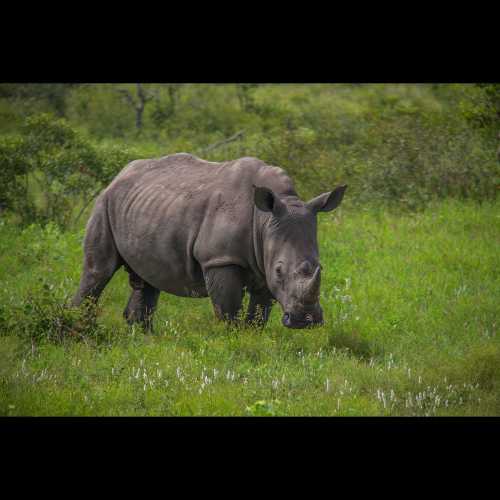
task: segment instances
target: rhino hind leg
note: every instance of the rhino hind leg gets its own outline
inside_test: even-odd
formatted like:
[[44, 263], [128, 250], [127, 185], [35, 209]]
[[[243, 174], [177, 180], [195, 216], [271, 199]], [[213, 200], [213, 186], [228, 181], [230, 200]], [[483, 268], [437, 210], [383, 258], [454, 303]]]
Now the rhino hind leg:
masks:
[[232, 322], [236, 321], [242, 305], [243, 296], [244, 278], [243, 269], [235, 265], [219, 267], [209, 269], [204, 272], [206, 287], [212, 302], [217, 319]]
[[79, 288], [72, 301], [72, 306], [80, 306], [84, 300], [89, 299], [96, 302], [104, 289], [115, 273], [122, 265], [123, 261], [116, 248], [114, 241], [108, 222], [104, 207], [98, 203], [87, 227], [84, 243], [84, 257], [83, 268], [80, 281]]
[[143, 280], [135, 273], [131, 269], [127, 267], [129, 274], [129, 282], [132, 288], [131, 294], [123, 314], [128, 324], [140, 323], [146, 331], [152, 331], [153, 315], [155, 309], [158, 301], [160, 291]]

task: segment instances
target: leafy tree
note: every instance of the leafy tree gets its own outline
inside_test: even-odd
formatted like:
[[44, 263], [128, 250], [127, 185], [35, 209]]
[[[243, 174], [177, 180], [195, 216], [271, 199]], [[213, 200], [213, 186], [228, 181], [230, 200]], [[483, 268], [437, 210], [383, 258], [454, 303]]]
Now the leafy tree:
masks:
[[75, 200], [80, 199], [85, 207], [127, 162], [137, 156], [137, 152], [114, 146], [96, 146], [74, 129], [63, 119], [59, 119], [49, 114], [40, 114], [27, 118], [19, 136], [2, 138], [0, 142], [0, 160], [4, 166], [1, 172], [2, 189], [0, 193], [0, 202], [3, 208], [16, 213], [24, 224], [35, 222], [44, 224], [53, 221], [63, 228], [69, 226], [73, 220]]
[[3, 166], [0, 169], [0, 213], [6, 210], [15, 210], [21, 205], [26, 205], [27, 187], [27, 180], [26, 175], [28, 171], [28, 164], [23, 159], [23, 140], [19, 137], [8, 137], [0, 137], [0, 164]]

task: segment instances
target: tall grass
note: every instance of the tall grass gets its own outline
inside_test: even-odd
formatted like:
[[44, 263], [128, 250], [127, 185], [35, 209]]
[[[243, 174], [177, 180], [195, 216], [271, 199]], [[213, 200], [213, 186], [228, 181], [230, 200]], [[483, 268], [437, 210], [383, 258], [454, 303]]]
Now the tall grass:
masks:
[[83, 230], [63, 233], [53, 225], [22, 229], [0, 222], [0, 415], [498, 415], [500, 411], [500, 349], [498, 331], [500, 284], [500, 205], [496, 202], [474, 203], [449, 200], [430, 204], [424, 211], [410, 214], [396, 214], [376, 209], [350, 210], [348, 203], [336, 213], [321, 216], [319, 228], [321, 260], [324, 268], [321, 296], [326, 325], [312, 330], [288, 330], [281, 325], [278, 305], [264, 330], [228, 327], [216, 322], [208, 299], [184, 299], [162, 293], [155, 321], [155, 333], [151, 335], [125, 325], [121, 315], [129, 293], [125, 272], [119, 271], [103, 294], [95, 326], [84, 314], [69, 318], [60, 307], [76, 289], [81, 268]]

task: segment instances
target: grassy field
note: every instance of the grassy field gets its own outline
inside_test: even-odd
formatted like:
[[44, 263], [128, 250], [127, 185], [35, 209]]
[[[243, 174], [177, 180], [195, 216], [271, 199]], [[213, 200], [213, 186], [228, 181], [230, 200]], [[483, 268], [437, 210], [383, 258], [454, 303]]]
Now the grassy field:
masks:
[[348, 415], [500, 415], [500, 346], [498, 332], [500, 305], [500, 202], [479, 204], [449, 201], [429, 206], [424, 213], [408, 214], [343, 209], [320, 216], [320, 245], [323, 274], [321, 300], [325, 315], [325, 326], [312, 330], [289, 330], [280, 325], [280, 306], [275, 306], [269, 323], [263, 330], [230, 328], [215, 322], [209, 300], [183, 299], [162, 293], [155, 321], [155, 334], [146, 336], [140, 329], [127, 328], [121, 315], [129, 293], [126, 272], [119, 270], [101, 298], [97, 329], [82, 338], [58, 340], [50, 328], [57, 328], [57, 307], [76, 291], [81, 266], [83, 229], [63, 234], [50, 224], [44, 230], [35, 225], [24, 230], [0, 221], [0, 415]]

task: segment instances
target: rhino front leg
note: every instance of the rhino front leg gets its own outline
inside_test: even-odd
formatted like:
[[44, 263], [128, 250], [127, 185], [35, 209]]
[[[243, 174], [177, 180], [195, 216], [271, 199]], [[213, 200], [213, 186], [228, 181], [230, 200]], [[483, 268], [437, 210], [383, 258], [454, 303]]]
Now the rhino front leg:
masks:
[[152, 317], [158, 301], [160, 291], [143, 280], [135, 273], [131, 270], [127, 268], [129, 275], [129, 282], [132, 288], [131, 294], [124, 312], [124, 317], [128, 324], [140, 323], [146, 331], [152, 331]]
[[233, 265], [223, 267], [211, 268], [204, 272], [206, 287], [214, 308], [215, 314], [218, 319], [230, 322], [236, 321], [242, 305], [244, 281], [243, 270], [240, 266]]
[[246, 323], [256, 326], [262, 327], [267, 323], [272, 307], [274, 299], [270, 292], [267, 290], [262, 291], [250, 291], [250, 299], [246, 319]]

